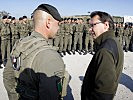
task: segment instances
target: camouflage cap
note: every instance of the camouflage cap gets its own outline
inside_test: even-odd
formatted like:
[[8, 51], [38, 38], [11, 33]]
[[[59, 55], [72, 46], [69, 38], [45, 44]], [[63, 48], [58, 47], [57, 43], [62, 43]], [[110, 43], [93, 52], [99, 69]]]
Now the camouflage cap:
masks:
[[42, 4], [38, 6], [35, 10], [36, 11], [37, 10], [41, 10], [46, 12], [52, 16], [55, 20], [62, 21], [61, 17], [58, 11], [54, 6], [47, 4]]

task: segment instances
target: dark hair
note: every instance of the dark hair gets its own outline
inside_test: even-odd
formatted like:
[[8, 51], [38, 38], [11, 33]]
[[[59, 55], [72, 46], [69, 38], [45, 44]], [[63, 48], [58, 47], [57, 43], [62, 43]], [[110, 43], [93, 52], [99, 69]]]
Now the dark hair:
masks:
[[6, 19], [7, 17], [8, 16], [3, 16], [2, 19]]
[[61, 17], [61, 21], [64, 21], [63, 17], [62, 19]]
[[72, 20], [69, 18], [67, 18], [67, 20]]
[[21, 18], [20, 16], [19, 20], [23, 20], [22, 16]]
[[25, 17], [27, 20], [27, 16], [23, 16], [23, 20]]
[[66, 18], [64, 18], [64, 21], [68, 19]]
[[12, 20], [15, 20], [15, 17], [12, 17]]
[[74, 20], [74, 18], [71, 18], [71, 20]]
[[88, 22], [90, 19], [91, 18], [87, 18], [86, 21]]
[[91, 13], [90, 17], [92, 18], [97, 15], [99, 16], [99, 20], [104, 23], [105, 22], [109, 22], [109, 30], [114, 30], [114, 22], [111, 16], [112, 15], [107, 14], [109, 13], [99, 11], [95, 11]]
[[77, 21], [76, 17], [75, 19], [74, 17], [74, 21]]
[[12, 16], [8, 16], [8, 19], [12, 19]]

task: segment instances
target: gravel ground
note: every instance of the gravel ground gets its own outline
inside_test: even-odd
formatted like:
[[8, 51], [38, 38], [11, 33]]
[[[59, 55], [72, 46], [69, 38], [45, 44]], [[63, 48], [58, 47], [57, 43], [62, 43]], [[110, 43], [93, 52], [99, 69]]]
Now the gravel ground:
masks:
[[[93, 56], [89, 54], [85, 55], [80, 55], [77, 53], [74, 55], [67, 55], [63, 57], [64, 63], [66, 64], [66, 68], [70, 74], [71, 76], [71, 78], [68, 89], [68, 94], [65, 98], [65, 100], [80, 100], [80, 94], [82, 82], [85, 72], [92, 57]], [[116, 95], [114, 99], [115, 100], [133, 100], [133, 53], [131, 52], [126, 52], [128, 53], [124, 53], [125, 57], [124, 64], [124, 66], [120, 81], [118, 87]], [[3, 76], [2, 78], [3, 69], [0, 69], [0, 100], [8, 100], [7, 94], [3, 84]]]

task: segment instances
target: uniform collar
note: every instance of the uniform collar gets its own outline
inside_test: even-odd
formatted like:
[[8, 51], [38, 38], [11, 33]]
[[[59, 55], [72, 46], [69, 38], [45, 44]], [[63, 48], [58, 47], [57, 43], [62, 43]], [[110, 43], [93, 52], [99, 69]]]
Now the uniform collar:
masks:
[[33, 37], [42, 38], [46, 41], [48, 45], [51, 45], [48, 40], [48, 39], [45, 38], [41, 33], [34, 31], [33, 30], [32, 35]]

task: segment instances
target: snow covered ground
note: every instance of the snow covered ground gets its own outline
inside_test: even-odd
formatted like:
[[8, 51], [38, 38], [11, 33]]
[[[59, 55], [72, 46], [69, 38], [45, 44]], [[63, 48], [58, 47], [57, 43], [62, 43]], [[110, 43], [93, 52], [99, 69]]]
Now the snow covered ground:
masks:
[[[71, 78], [68, 89], [68, 94], [65, 100], [80, 100], [80, 94], [82, 81], [86, 70], [90, 61], [92, 57], [93, 56], [89, 54], [85, 55], [80, 55], [77, 53], [74, 55], [67, 55], [63, 57], [64, 63], [66, 64], [66, 68], [71, 76]], [[133, 53], [131, 52], [126, 52], [128, 53], [124, 53], [125, 57], [124, 64], [123, 72], [121, 76], [121, 78], [119, 83], [117, 92], [115, 97], [114, 100], [133, 100]], [[3, 83], [2, 72], [3, 74], [3, 69], [0, 69], [0, 100], [8, 100], [7, 94], [4, 87]]]

